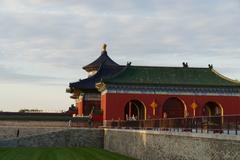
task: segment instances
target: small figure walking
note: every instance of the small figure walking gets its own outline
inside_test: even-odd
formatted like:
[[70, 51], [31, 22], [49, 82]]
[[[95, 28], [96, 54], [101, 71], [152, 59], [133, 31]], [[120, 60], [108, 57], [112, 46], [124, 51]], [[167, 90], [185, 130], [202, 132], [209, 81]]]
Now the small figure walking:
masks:
[[133, 113], [132, 118], [132, 120], [135, 121], [136, 119]]
[[90, 113], [88, 117], [88, 123], [89, 127], [92, 127], [93, 124], [92, 119], [92, 114]]
[[17, 135], [15, 136], [19, 137], [20, 132], [19, 128], [17, 131]]
[[68, 125], [68, 127], [71, 127], [71, 122], [73, 121], [69, 120]]
[[127, 113], [125, 119], [126, 117], [126, 121], [130, 120], [129, 119], [129, 118]]
[[163, 126], [162, 130], [164, 131], [168, 131], [168, 121], [167, 116], [168, 116], [166, 112], [164, 112], [163, 115]]

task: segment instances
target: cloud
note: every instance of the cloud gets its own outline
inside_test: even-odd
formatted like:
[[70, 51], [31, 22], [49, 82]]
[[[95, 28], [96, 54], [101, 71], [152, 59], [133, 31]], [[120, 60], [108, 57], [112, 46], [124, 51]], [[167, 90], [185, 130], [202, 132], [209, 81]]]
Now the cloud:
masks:
[[222, 0], [183, 0], [179, 1], [175, 0], [151, 0], [147, 1], [139, 0], [111, 0], [113, 1], [105, 0], [100, 1], [92, 0], [85, 1], [83, 0], [23, 0], [1, 0], [0, 13], [0, 71], [1, 77], [0, 82], [22, 83], [26, 82], [43, 86], [47, 84], [60, 84], [62, 88], [67, 87], [68, 83], [85, 77], [86, 73], [82, 70], [82, 66], [87, 64], [94, 60], [99, 56], [101, 51], [100, 46], [104, 43], [108, 44], [108, 53], [115, 61], [121, 64], [126, 64], [127, 61], [131, 61], [135, 65], [181, 66], [183, 61], [188, 61], [190, 66], [199, 67], [207, 67], [208, 64], [213, 64], [215, 68], [223, 74], [235, 79], [240, 79], [239, 57], [240, 53], [239, 43], [240, 39], [240, 32], [239, 28], [240, 24], [240, 2], [237, 0], [228, 1]]
[[0, 76], [1, 74], [0, 81], [3, 83], [14, 83], [23, 83], [27, 84], [32, 83], [38, 83], [43, 85], [50, 84], [61, 85], [65, 85], [61, 83], [61, 81], [65, 81], [69, 80], [69, 79], [61, 77], [47, 76], [42, 75], [26, 74], [18, 73], [18, 72], [6, 67], [0, 66]]
[[[116, 60], [120, 60], [121, 64], [129, 60], [125, 54], [129, 55], [129, 59], [138, 59], [146, 54], [158, 57], [161, 59], [165, 54], [174, 56], [178, 59], [185, 55], [187, 60], [196, 57], [200, 60], [213, 55], [216, 57], [223, 58], [222, 54], [235, 56], [239, 54], [238, 45], [240, 38], [238, 28], [239, 24], [238, 20], [240, 15], [238, 10], [239, 2], [233, 1], [226, 3], [223, 1], [180, 1], [157, 1], [153, 0], [146, 3], [145, 1], [86, 1], [50, 1], [42, 0], [34, 1], [4, 0], [2, 3], [0, 21], [2, 25], [0, 28], [1, 35], [0, 40], [1, 54], [4, 55], [5, 61], [14, 61], [16, 64], [19, 59], [26, 64], [37, 63], [40, 65], [45, 65], [59, 67], [69, 67], [69, 70], [78, 70], [99, 55], [99, 47], [101, 43], [105, 42], [109, 43], [109, 51], [113, 52]], [[151, 62], [142, 59], [143, 64], [147, 63], [151, 65]], [[126, 57], [125, 60], [120, 57]]]

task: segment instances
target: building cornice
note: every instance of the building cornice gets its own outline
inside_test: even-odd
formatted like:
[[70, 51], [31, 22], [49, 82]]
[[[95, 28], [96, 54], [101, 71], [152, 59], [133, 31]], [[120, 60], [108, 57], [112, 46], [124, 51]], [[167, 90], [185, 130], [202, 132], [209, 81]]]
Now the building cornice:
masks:
[[240, 96], [240, 88], [238, 87], [203, 87], [183, 86], [163, 86], [159, 87], [153, 86], [155, 87], [147, 86], [142, 86], [114, 85], [105, 85], [103, 90], [101, 90], [102, 94], [102, 95], [106, 93], [115, 93], [134, 94], [153, 94], [172, 95], [186, 95], [205, 96]]

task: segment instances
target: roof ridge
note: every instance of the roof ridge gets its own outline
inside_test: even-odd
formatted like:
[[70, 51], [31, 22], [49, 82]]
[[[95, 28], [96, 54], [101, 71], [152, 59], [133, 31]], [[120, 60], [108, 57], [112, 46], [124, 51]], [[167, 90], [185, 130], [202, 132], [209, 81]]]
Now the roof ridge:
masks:
[[180, 67], [176, 66], [148, 66], [136, 65], [132, 65], [129, 67], [133, 67], [146, 68], [172, 68], [183, 69], [181, 68], [188, 69], [209, 69], [209, 67], [186, 67], [178, 66]]
[[214, 69], [211, 69], [212, 72], [222, 79], [230, 82], [235, 83], [240, 85], [240, 82], [236, 80], [234, 80], [223, 75]]

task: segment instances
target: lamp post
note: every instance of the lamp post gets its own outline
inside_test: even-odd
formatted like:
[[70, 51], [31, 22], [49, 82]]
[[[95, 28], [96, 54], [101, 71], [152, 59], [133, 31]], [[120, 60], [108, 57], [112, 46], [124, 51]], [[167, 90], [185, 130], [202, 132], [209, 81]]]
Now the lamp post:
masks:
[[153, 113], [153, 116], [157, 115], [156, 114], [156, 112], [157, 104], [155, 98], [151, 104], [152, 109]]
[[191, 105], [192, 110], [193, 108], [193, 117], [195, 117], [195, 111], [198, 106], [196, 102], [194, 101]]

